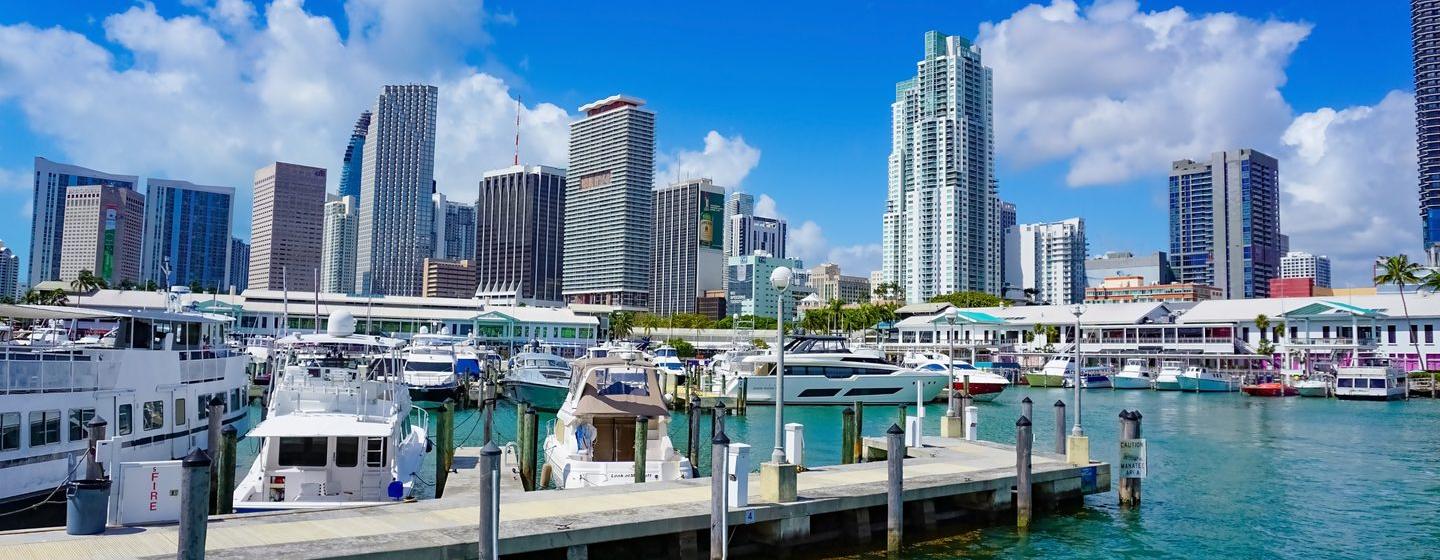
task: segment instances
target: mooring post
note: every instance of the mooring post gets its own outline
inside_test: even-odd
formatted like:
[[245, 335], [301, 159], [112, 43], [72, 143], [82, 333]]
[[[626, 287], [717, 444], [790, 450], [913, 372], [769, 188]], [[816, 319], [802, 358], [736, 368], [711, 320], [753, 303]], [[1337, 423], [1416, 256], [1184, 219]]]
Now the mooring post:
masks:
[[855, 412], [850, 406], [842, 410], [841, 449], [841, 464], [850, 464], [854, 462], [855, 428]]
[[516, 401], [516, 443], [519, 449], [517, 453], [520, 464], [520, 470], [521, 486], [522, 490], [529, 490], [529, 481], [526, 477], [528, 472], [525, 465], [532, 460], [526, 456], [530, 450], [526, 442], [532, 440], [525, 435], [526, 427], [526, 417], [528, 410], [528, 404], [523, 401]]
[[635, 417], [634, 466], [634, 483], [641, 483], [645, 482], [646, 467], [646, 451], [648, 436], [648, 417], [641, 415]]
[[484, 380], [482, 387], [482, 403], [484, 418], [484, 438], [486, 443], [493, 442], [493, 414], [496, 404], [496, 387], [488, 380]]
[[448, 457], [450, 451], [453, 447], [453, 400], [447, 399], [444, 403], [436, 422], [437, 433], [436, 437], [435, 488], [435, 494], [438, 499], [443, 495], [448, 477], [449, 470]]
[[500, 471], [501, 449], [492, 442], [487, 442], [480, 452], [480, 485], [478, 558], [482, 560], [498, 560], [498, 533], [500, 490]]
[[92, 417], [85, 425], [88, 433], [88, 451], [86, 456], [85, 479], [94, 481], [105, 479], [103, 467], [97, 458], [98, 442], [105, 439], [107, 423], [103, 418], [97, 415]]
[[906, 404], [902, 403], [898, 405], [897, 425], [902, 426], [902, 428], [907, 425], [907, 412], [908, 410]]
[[1016, 457], [1016, 491], [1015, 502], [1017, 514], [1016, 525], [1023, 529], [1029, 527], [1032, 514], [1032, 492], [1031, 467], [1033, 438], [1031, 421], [1028, 417], [1022, 415], [1016, 422], [1017, 434]]
[[[205, 450], [207, 455], [211, 458], [210, 487], [212, 490], [218, 487], [218, 456], [220, 432], [222, 425], [225, 402], [221, 395], [217, 394], [212, 396], [205, 404], [208, 408], [207, 421], [207, 437]], [[209, 512], [213, 513], [218, 511], [218, 497], [212, 494], [209, 498]]]
[[725, 426], [727, 410], [724, 402], [717, 402], [712, 409], [711, 417], [712, 423], [712, 428], [711, 433], [712, 439], [725, 431]]
[[698, 397], [692, 392], [687, 402], [687, 418], [688, 422], [687, 445], [687, 458], [691, 465], [691, 477], [698, 477], [698, 450], [700, 446], [700, 418], [702, 411]]
[[236, 469], [237, 437], [237, 429], [232, 425], [225, 425], [221, 431], [219, 468], [217, 470], [218, 485], [215, 489], [216, 497], [218, 503], [217, 514], [233, 514], [233, 502], [234, 476]]
[[893, 424], [886, 432], [887, 444], [887, 554], [891, 557], [899, 557], [903, 539], [903, 461], [905, 453], [904, 432], [898, 424]]
[[854, 462], [858, 463], [865, 462], [863, 436], [863, 401], [855, 401], [854, 405], [855, 417], [855, 428], [853, 448], [854, 450]]
[[1021, 400], [1021, 416], [1033, 419], [1033, 402], [1028, 396]]
[[182, 461], [182, 484], [177, 557], [184, 560], [204, 558], [210, 491], [210, 482], [212, 462], [209, 456], [197, 446]]
[[1055, 436], [1056, 440], [1055, 447], [1055, 453], [1063, 455], [1066, 453], [1066, 406], [1063, 400], [1057, 400], [1055, 404]]
[[710, 559], [721, 560], [727, 557], [727, 533], [728, 491], [727, 487], [728, 479], [727, 467], [729, 439], [723, 431], [723, 424], [719, 424], [720, 429], [715, 432], [712, 441], [711, 499], [712, 505], [710, 523]]
[[[1122, 477], [1119, 482], [1119, 503], [1123, 506], [1138, 506], [1141, 501], [1141, 478], [1126, 478]], [[1120, 412], [1121, 432], [1121, 441], [1139, 439], [1141, 435], [1141, 421], [1142, 415], [1137, 411], [1125, 411]]]
[[740, 390], [736, 401], [735, 414], [742, 416], [746, 415], [746, 409], [748, 405], [748, 377], [742, 376], [740, 379]]
[[526, 491], [532, 491], [538, 489], [536, 474], [536, 467], [538, 459], [537, 449], [538, 429], [538, 414], [535, 408], [527, 406], [524, 419], [525, 427], [525, 440], [522, 445], [526, 448], [526, 463], [521, 467], [525, 474], [522, 478], [526, 483]]

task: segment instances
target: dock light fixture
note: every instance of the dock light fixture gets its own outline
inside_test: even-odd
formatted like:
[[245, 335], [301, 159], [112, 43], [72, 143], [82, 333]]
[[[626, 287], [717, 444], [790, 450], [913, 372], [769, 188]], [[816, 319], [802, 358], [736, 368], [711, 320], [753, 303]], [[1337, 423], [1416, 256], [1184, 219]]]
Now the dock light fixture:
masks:
[[775, 405], [774, 447], [770, 461], [777, 464], [785, 464], [785, 456], [783, 448], [784, 362], [784, 324], [785, 312], [784, 299], [794, 274], [790, 268], [782, 266], [771, 272], [770, 279], [771, 284], [777, 293], [777, 333], [775, 387], [774, 395]]
[[1081, 422], [1082, 410], [1083, 362], [1081, 351], [1081, 316], [1084, 311], [1084, 307], [1078, 304], [1073, 307], [1072, 312], [1075, 317], [1074, 349], [1075, 357], [1074, 369], [1075, 373], [1074, 381], [1075, 405], [1075, 422], [1073, 426], [1071, 435], [1079, 437], [1084, 435]]

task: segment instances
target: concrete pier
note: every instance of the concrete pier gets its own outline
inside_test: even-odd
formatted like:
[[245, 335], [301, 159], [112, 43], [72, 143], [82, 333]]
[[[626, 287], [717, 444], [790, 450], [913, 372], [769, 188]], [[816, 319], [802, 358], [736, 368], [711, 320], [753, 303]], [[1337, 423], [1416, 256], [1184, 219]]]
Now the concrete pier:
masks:
[[[458, 448], [448, 486], [442, 499], [302, 513], [211, 516], [206, 545], [206, 557], [251, 559], [364, 557], [369, 558], [473, 558], [477, 554], [479, 489], [478, 448]], [[544, 551], [575, 557], [633, 556], [648, 551], [694, 557], [707, 542], [711, 511], [709, 478], [556, 491], [520, 492], [513, 484], [503, 485], [500, 509], [499, 550], [505, 555]], [[876, 542], [875, 533], [884, 531], [886, 463], [877, 462], [817, 467], [797, 475], [798, 501], [782, 504], [760, 503], [758, 473], [751, 473], [751, 507], [732, 509], [726, 519], [734, 531], [729, 549], [733, 557], [771, 557], [781, 547]], [[925, 437], [924, 446], [907, 448], [904, 473], [905, 522], [921, 529], [954, 520], [986, 525], [1014, 514], [1015, 450], [1011, 445]], [[0, 559], [17, 558], [59, 560], [74, 558], [175, 557], [176, 526], [111, 528], [102, 536], [68, 536], [61, 528], [0, 533]], [[1038, 512], [1060, 503], [1078, 503], [1083, 495], [1109, 490], [1110, 466], [1104, 463], [1070, 466], [1061, 455], [1035, 453], [1032, 467], [1034, 500]], [[865, 447], [884, 445], [880, 438], [865, 438]]]

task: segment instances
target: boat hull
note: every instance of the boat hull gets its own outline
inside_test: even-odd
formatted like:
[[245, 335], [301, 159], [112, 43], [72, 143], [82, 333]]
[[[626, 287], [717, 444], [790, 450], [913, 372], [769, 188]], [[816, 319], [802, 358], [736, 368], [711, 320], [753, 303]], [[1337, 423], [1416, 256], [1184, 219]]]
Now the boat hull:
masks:
[[1178, 382], [1181, 391], [1196, 392], [1229, 392], [1234, 391], [1238, 388], [1237, 384], [1231, 381], [1217, 379], [1180, 376]]
[[[917, 400], [917, 380], [921, 385], [919, 399], [924, 402], [933, 401], [950, 380], [947, 373], [931, 374], [885, 375], [862, 375], [845, 378], [829, 378], [822, 376], [785, 376], [785, 404], [810, 404], [821, 405], [850, 404], [856, 402], [867, 404], [914, 404]], [[743, 385], [747, 404], [773, 404], [775, 399], [775, 377], [770, 375], [744, 376], [731, 380], [727, 388], [727, 397], [738, 397]]]
[[1156, 378], [1153, 384], [1153, 389], [1159, 391], [1177, 391], [1181, 390], [1181, 386], [1177, 377], [1173, 376], [1161, 376]]
[[444, 385], [407, 385], [412, 401], [443, 402], [445, 399], [454, 397], [457, 393], [457, 385], [451, 384]]
[[1152, 384], [1151, 379], [1147, 377], [1135, 376], [1117, 375], [1110, 380], [1114, 389], [1150, 389]]
[[526, 402], [529, 406], [543, 410], [552, 411], [559, 410], [568, 395], [568, 388], [563, 386], [553, 386], [517, 381], [506, 381], [505, 386], [505, 396], [514, 402]]
[[1304, 397], [1323, 398], [1328, 396], [1328, 386], [1324, 384], [1306, 384], [1302, 383], [1296, 385], [1296, 389], [1299, 396]]
[[[988, 402], [992, 401], [1000, 395], [1008, 385], [1008, 383], [976, 382], [972, 381], [969, 385], [969, 393], [973, 401], [982, 402]], [[953, 382], [952, 390], [964, 395], [965, 388], [965, 384], [961, 381]]]
[[1049, 374], [1042, 372], [1032, 372], [1024, 375], [1027, 384], [1033, 387], [1062, 387], [1064, 378], [1061, 374]]
[[1285, 385], [1278, 383], [1264, 383], [1260, 384], [1242, 386], [1242, 391], [1248, 395], [1260, 397], [1277, 397], [1294, 396], [1298, 395], [1298, 390], [1294, 387]]
[[[1082, 388], [1088, 389], [1111, 388], [1112, 382], [1110, 376], [1098, 375], [1086, 375], [1082, 382]], [[1069, 388], [1073, 386], [1073, 381], [1067, 378], [1062, 386]]]

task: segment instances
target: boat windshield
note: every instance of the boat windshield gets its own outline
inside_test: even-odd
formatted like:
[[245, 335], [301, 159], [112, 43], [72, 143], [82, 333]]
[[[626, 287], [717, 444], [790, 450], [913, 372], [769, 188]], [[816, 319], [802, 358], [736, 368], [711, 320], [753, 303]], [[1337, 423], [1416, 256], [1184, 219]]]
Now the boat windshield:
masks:
[[1358, 364], [1361, 367], [1387, 367], [1389, 363], [1388, 359], [1377, 357], [1363, 357], [1359, 359]]
[[1146, 361], [1143, 359], [1127, 359], [1126, 364], [1128, 366], [1134, 366], [1143, 367], [1146, 365]]
[[810, 353], [814, 354], [825, 353], [851, 353], [844, 339], [839, 337], [827, 338], [812, 338], [800, 337], [788, 343], [785, 349], [787, 353]]
[[648, 389], [646, 375], [643, 371], [613, 371], [606, 369], [595, 372], [597, 391], [599, 395], [629, 395], [644, 396], [648, 395]]
[[448, 372], [452, 371], [453, 367], [452, 363], [444, 362], [412, 361], [407, 361], [404, 367], [406, 371], [429, 372]]

